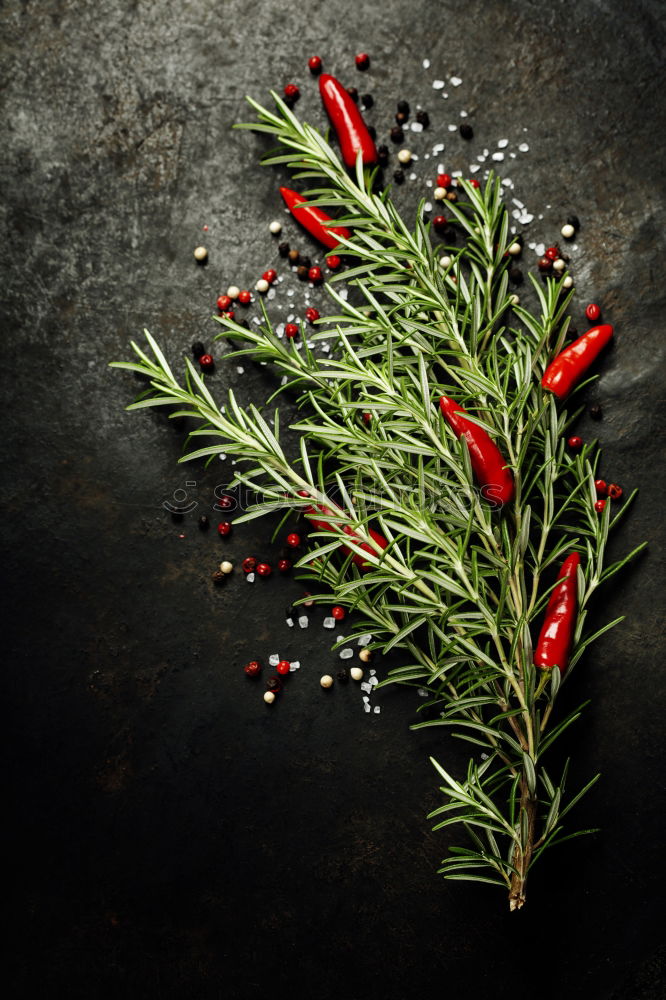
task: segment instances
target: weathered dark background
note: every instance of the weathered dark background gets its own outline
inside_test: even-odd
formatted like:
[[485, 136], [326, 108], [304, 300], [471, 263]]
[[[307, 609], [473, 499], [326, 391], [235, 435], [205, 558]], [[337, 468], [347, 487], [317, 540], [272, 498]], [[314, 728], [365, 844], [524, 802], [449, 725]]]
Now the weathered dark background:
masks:
[[[6, 0], [0, 7], [2, 31], [3, 373], [4, 629], [7, 743], [3, 896], [10, 898], [11, 958], [3, 976], [12, 997], [260, 998], [280, 987], [319, 998], [506, 997], [662, 998], [666, 987], [661, 931], [663, 883], [663, 696], [661, 555], [664, 301], [664, 7], [657, 1], [582, 0], [578, 3], [388, 0], [382, 4], [107, 0]], [[510, 917], [501, 892], [441, 881], [435, 872], [449, 840], [431, 832], [425, 815], [438, 801], [429, 753], [458, 767], [462, 750], [441, 737], [408, 732], [420, 699], [410, 689], [377, 696], [381, 715], [364, 715], [357, 687], [322, 693], [318, 675], [337, 666], [317, 611], [307, 632], [286, 629], [283, 606], [302, 592], [296, 581], [275, 579], [250, 587], [236, 575], [221, 592], [208, 581], [221, 553], [277, 555], [265, 523], [239, 528], [226, 544], [197, 530], [196, 521], [232, 468], [177, 467], [183, 436], [159, 415], [123, 413], [138, 384], [106, 363], [129, 356], [128, 342], [147, 325], [176, 360], [198, 336], [211, 343], [213, 299], [232, 282], [246, 286], [279, 260], [266, 224], [281, 213], [275, 173], [257, 167], [260, 140], [229, 127], [247, 116], [243, 99], [296, 79], [302, 87], [301, 113], [322, 120], [305, 61], [317, 52], [333, 72], [376, 97], [370, 118], [384, 135], [399, 97], [429, 109], [432, 129], [408, 141], [421, 154], [440, 138], [447, 147], [399, 196], [410, 205], [439, 160], [460, 169], [503, 137], [531, 148], [499, 166], [534, 216], [527, 238], [551, 243], [568, 211], [581, 216], [574, 323], [593, 298], [617, 328], [617, 342], [590, 397], [605, 408], [602, 424], [581, 421], [581, 433], [602, 438], [606, 476], [642, 492], [618, 537], [615, 552], [651, 538], [651, 550], [597, 604], [598, 623], [625, 612], [627, 620], [588, 655], [574, 695], [594, 702], [571, 738], [577, 781], [600, 770], [604, 778], [577, 812], [580, 825], [600, 825], [602, 834], [556, 853], [533, 875], [527, 908]], [[280, 704], [268, 711], [240, 668], [248, 659], [275, 651], [303, 662]], [[268, 376], [220, 363], [211, 383], [219, 394], [235, 382], [244, 398], [264, 399]], [[177, 525], [160, 506], [190, 479], [199, 508]], [[467, 109], [477, 135], [469, 147], [446, 129]], [[431, 81], [454, 75], [464, 82], [444, 100]], [[370, 73], [358, 75], [352, 57], [363, 48], [373, 56]], [[211, 251], [208, 268], [195, 265], [191, 250], [202, 241]], [[304, 249], [308, 241], [287, 226], [286, 235]], [[284, 310], [289, 278], [274, 305]]]

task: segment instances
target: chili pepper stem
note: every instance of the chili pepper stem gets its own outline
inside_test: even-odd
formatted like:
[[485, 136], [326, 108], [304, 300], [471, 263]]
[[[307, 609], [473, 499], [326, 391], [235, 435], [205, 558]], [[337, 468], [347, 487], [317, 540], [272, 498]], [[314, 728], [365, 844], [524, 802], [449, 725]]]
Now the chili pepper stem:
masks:
[[519, 819], [519, 826], [523, 826], [523, 816], [525, 816], [526, 824], [526, 835], [524, 844], [516, 843], [512, 858], [512, 865], [517, 870], [512, 873], [509, 892], [509, 907], [511, 911], [521, 909], [526, 900], [526, 881], [534, 847], [534, 840], [537, 805], [536, 796], [530, 793], [527, 778], [524, 772], [521, 781], [521, 797]]

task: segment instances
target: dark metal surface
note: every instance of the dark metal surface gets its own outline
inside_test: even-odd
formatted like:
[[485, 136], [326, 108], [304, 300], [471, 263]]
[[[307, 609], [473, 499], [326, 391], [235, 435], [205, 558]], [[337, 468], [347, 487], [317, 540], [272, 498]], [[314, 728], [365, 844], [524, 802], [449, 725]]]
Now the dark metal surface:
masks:
[[[663, 54], [666, 37], [662, 4], [470, 2], [288, 5], [271, 2], [8, 2], [2, 5], [3, 374], [4, 634], [8, 741], [5, 882], [11, 883], [11, 996], [264, 998], [279, 987], [319, 998], [542, 996], [657, 1000], [666, 988], [661, 939], [663, 776], [662, 546], [664, 345]], [[147, 325], [176, 360], [197, 337], [211, 343], [213, 298], [231, 282], [246, 286], [279, 260], [266, 224], [281, 215], [275, 173], [257, 167], [260, 140], [229, 127], [247, 116], [242, 99], [295, 79], [303, 86], [302, 113], [322, 120], [305, 61], [315, 52], [331, 70], [376, 97], [370, 120], [385, 131], [398, 97], [423, 104], [431, 113], [431, 132], [409, 142], [422, 153], [441, 137], [446, 165], [461, 168], [504, 136], [531, 149], [501, 167], [535, 217], [529, 239], [550, 242], [570, 210], [581, 217], [574, 322], [593, 298], [617, 328], [617, 344], [589, 398], [603, 403], [603, 422], [581, 421], [581, 433], [602, 438], [606, 476], [642, 491], [634, 511], [617, 536], [616, 552], [651, 538], [650, 553], [601, 598], [599, 622], [625, 612], [628, 620], [587, 655], [575, 695], [593, 700], [570, 743], [579, 781], [600, 770], [604, 779], [579, 809], [578, 820], [604, 832], [552, 856], [532, 875], [527, 909], [510, 917], [502, 893], [441, 881], [435, 872], [448, 840], [430, 832], [425, 815], [438, 801], [428, 754], [459, 767], [464, 755], [452, 741], [407, 730], [420, 700], [414, 691], [386, 691], [379, 715], [363, 713], [358, 687], [320, 691], [318, 677], [339, 665], [317, 611], [307, 632], [285, 627], [283, 606], [302, 592], [297, 581], [274, 579], [249, 586], [237, 575], [219, 591], [208, 580], [222, 553], [277, 555], [267, 523], [252, 522], [226, 543], [197, 531], [196, 520], [232, 467], [177, 467], [184, 435], [158, 415], [123, 413], [138, 384], [107, 367]], [[276, 651], [304, 664], [271, 712], [240, 669], [246, 660]], [[231, 383], [248, 399], [264, 399], [270, 376], [219, 364], [212, 384], [221, 397]], [[160, 506], [188, 481], [199, 508], [177, 525]], [[468, 148], [446, 129], [465, 108], [477, 134]], [[454, 75], [463, 80], [445, 102], [431, 81]], [[360, 78], [352, 56], [363, 48], [372, 54], [372, 70]], [[208, 267], [196, 267], [191, 250], [203, 241], [211, 253]], [[406, 206], [424, 192], [422, 183], [400, 193]]]

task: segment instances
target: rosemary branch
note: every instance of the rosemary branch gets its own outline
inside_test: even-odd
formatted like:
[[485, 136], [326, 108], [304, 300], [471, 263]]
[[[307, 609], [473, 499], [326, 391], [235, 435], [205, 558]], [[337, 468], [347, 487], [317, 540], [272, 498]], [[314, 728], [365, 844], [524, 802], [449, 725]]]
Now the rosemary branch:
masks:
[[[605, 567], [606, 539], [633, 496], [611, 522], [609, 504], [599, 518], [593, 507], [597, 444], [587, 444], [574, 458], [564, 449], [565, 431], [574, 418], [539, 387], [546, 363], [565, 341], [569, 298], [557, 277], [534, 283], [535, 311], [514, 305], [507, 289], [506, 250], [511, 238], [499, 180], [491, 175], [482, 191], [460, 182], [466, 201], [449, 206], [463, 246], [445, 248], [453, 263], [442, 269], [420, 206], [414, 227], [405, 224], [387, 191], [377, 192], [377, 176], [360, 165], [350, 177], [325, 139], [274, 95], [275, 113], [250, 100], [259, 120], [240, 126], [273, 135], [279, 148], [263, 162], [284, 165], [318, 185], [306, 194], [317, 204], [333, 209], [352, 235], [340, 243], [354, 266], [327, 284], [336, 313], [320, 321], [314, 343], [330, 342], [331, 357], [277, 335], [265, 310], [261, 327], [252, 330], [219, 316], [220, 335], [242, 345], [226, 357], [248, 356], [281, 370], [302, 414], [290, 427], [300, 434], [300, 458], [285, 455], [280, 443], [279, 413], [240, 407], [231, 391], [222, 410], [193, 364], [187, 360], [184, 385], [175, 378], [155, 339], [146, 331], [151, 356], [133, 343], [137, 361], [114, 363], [144, 375], [150, 389], [128, 409], [177, 404], [177, 412], [203, 423], [190, 436], [213, 441], [184, 455], [183, 462], [229, 452], [251, 467], [236, 478], [263, 496], [244, 519], [281, 507], [304, 510], [312, 503], [331, 512], [329, 529], [310, 532], [311, 548], [298, 564], [302, 573], [329, 588], [315, 599], [343, 604], [356, 612], [359, 631], [372, 631], [374, 649], [403, 649], [407, 661], [382, 683], [420, 684], [431, 694], [426, 705], [438, 714], [414, 727], [446, 726], [475, 747], [464, 779], [456, 779], [434, 760], [445, 802], [431, 813], [437, 829], [456, 824], [467, 832], [469, 845], [452, 848], [440, 871], [448, 878], [490, 882], [506, 888], [512, 910], [524, 905], [527, 874], [546, 848], [587, 831], [564, 832], [563, 819], [597, 778], [567, 800], [566, 770], [556, 782], [543, 765], [542, 756], [581, 713], [577, 709], [550, 725], [558, 694], [588, 645], [618, 622], [609, 622], [592, 635], [582, 635], [587, 608], [594, 591], [642, 548]], [[580, 552], [578, 626], [571, 664], [563, 679], [558, 668], [538, 676], [532, 658], [532, 631], [552, 589], [545, 583], [565, 552]], [[495, 511], [477, 491], [467, 448], [443, 422], [437, 403], [441, 394], [453, 395], [495, 439], [515, 474], [516, 494], [510, 509]], [[371, 524], [389, 540], [385, 550], [372, 541]], [[354, 293], [349, 299], [337, 290], [343, 278]], [[361, 554], [368, 564], [363, 572], [352, 561]]]

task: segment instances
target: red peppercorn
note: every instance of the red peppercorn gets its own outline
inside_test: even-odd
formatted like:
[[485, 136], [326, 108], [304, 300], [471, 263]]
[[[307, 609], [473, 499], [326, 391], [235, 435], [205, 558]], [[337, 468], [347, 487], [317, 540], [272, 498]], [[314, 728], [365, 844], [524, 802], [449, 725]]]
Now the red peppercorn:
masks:
[[331, 255], [326, 258], [326, 263], [328, 268], [333, 271], [337, 270], [341, 264], [341, 260], [339, 256], [335, 255]]
[[246, 557], [242, 563], [242, 567], [243, 571], [247, 574], [254, 572], [257, 567], [257, 561], [255, 557]]
[[606, 494], [607, 490], [607, 483], [602, 479], [596, 479], [594, 483], [598, 495], [602, 496]]
[[607, 494], [609, 498], [613, 500], [620, 499], [623, 494], [623, 489], [618, 484], [614, 483], [609, 483], [607, 489]]
[[259, 675], [261, 671], [261, 664], [257, 661], [250, 661], [244, 668], [245, 674], [250, 677], [255, 677]]
[[275, 282], [278, 276], [276, 271], [273, 269], [269, 269], [263, 273], [262, 278], [272, 284]]
[[282, 573], [288, 573], [292, 566], [292, 562], [288, 559], [282, 558], [278, 560], [277, 566], [278, 570]]
[[300, 96], [300, 91], [297, 85], [292, 83], [288, 83], [284, 88], [284, 94], [286, 98], [293, 101], [297, 100]]
[[337, 621], [341, 621], [345, 619], [346, 613], [345, 609], [340, 606], [334, 606], [331, 611], [331, 616]]
[[270, 565], [266, 563], [258, 563], [256, 566], [256, 570], [257, 574], [263, 577], [269, 577], [272, 573], [272, 569]]
[[249, 290], [241, 290], [238, 296], [238, 300], [241, 305], [249, 305], [252, 300], [252, 296]]
[[292, 339], [299, 335], [299, 328], [297, 324], [291, 323], [287, 323], [284, 330], [286, 338]]
[[547, 257], [545, 256], [540, 259], [538, 263], [538, 267], [540, 271], [546, 273], [552, 271], [552, 261]]
[[320, 73], [322, 69], [322, 62], [321, 58], [317, 56], [312, 56], [308, 61], [308, 66], [312, 74], [316, 75]]
[[290, 661], [284, 659], [279, 661], [276, 667], [277, 673], [281, 675], [287, 675], [290, 671]]
[[368, 53], [358, 53], [355, 58], [355, 63], [358, 70], [363, 71], [368, 70], [370, 63], [370, 59]]
[[596, 512], [601, 513], [604, 511], [607, 502], [606, 498], [602, 498], [595, 501], [594, 508]]
[[235, 316], [235, 314], [234, 310], [229, 309], [231, 310], [222, 311], [221, 316], [230, 320], [234, 320]]
[[233, 498], [227, 495], [223, 495], [217, 499], [217, 504], [216, 502], [215, 507], [223, 510], [227, 510], [233, 507], [235, 502]]
[[372, 414], [371, 412], [365, 411], [362, 415], [363, 420], [366, 425], [370, 424], [372, 420]]
[[231, 534], [232, 528], [232, 524], [229, 522], [222, 522], [218, 524], [218, 534], [222, 537], [227, 537]]
[[545, 257], [549, 259], [550, 261], [554, 261], [558, 259], [560, 255], [559, 248], [553, 246], [546, 249], [545, 253]]
[[587, 306], [585, 310], [585, 314], [588, 320], [592, 322], [596, 322], [601, 316], [601, 311], [599, 305], [592, 303]]
[[296, 533], [290, 533], [286, 539], [286, 543], [289, 547], [296, 548], [300, 546], [301, 542], [301, 537]]
[[314, 284], [321, 284], [323, 280], [323, 275], [320, 267], [314, 266], [309, 269], [308, 274], [308, 279]]
[[446, 173], [441, 173], [437, 175], [437, 186], [447, 189], [451, 186], [452, 182], [452, 176]]
[[469, 184], [473, 187], [477, 189], [480, 189], [480, 183], [476, 178], [472, 178], [469, 180]]
[[447, 224], [447, 219], [443, 216], [440, 215], [433, 218], [433, 225], [435, 230], [440, 233], [446, 228]]
[[307, 308], [305, 313], [305, 317], [308, 322], [313, 323], [321, 316], [318, 310], [312, 307]]
[[573, 450], [578, 450], [583, 446], [583, 441], [581, 437], [577, 436], [571, 436], [568, 440], [568, 446]]
[[217, 307], [220, 311], [224, 311], [230, 308], [232, 304], [232, 299], [227, 295], [220, 295], [217, 299], [216, 303]]
[[212, 356], [208, 354], [202, 354], [198, 360], [202, 371], [212, 371], [214, 368], [214, 360]]

